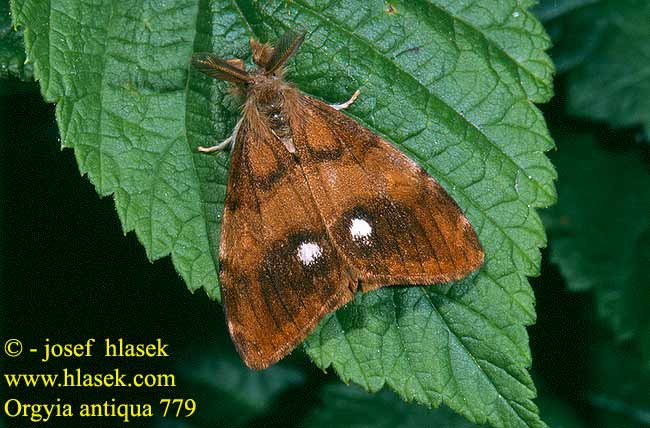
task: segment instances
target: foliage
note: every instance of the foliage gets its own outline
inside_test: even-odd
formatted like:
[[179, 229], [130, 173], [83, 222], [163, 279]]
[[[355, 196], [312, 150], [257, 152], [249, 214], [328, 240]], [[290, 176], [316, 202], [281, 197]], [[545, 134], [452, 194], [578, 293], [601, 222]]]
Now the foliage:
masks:
[[346, 426], [358, 428], [410, 428], [433, 427], [458, 428], [478, 428], [475, 424], [471, 424], [466, 420], [446, 409], [442, 408], [432, 411], [421, 406], [406, 403], [393, 393], [385, 390], [380, 392], [375, 395], [371, 395], [357, 387], [338, 384], [339, 385], [324, 385], [322, 393], [322, 406], [315, 409], [308, 417], [305, 423], [305, 428], [310, 428], [338, 426]]
[[284, 2], [199, 3], [188, 1], [142, 3], [140, 7], [120, 2], [90, 4], [76, 0], [53, 1], [48, 11], [35, 0], [14, 0], [15, 23], [24, 28], [27, 51], [45, 99], [55, 103], [63, 147], [73, 147], [81, 171], [87, 174], [101, 195], [112, 194], [125, 231], [134, 230], [152, 259], [171, 253], [174, 264], [191, 289], [205, 288], [212, 297], [217, 295], [215, 256], [227, 168], [224, 157], [206, 157], [195, 149], [229, 133], [237, 111], [224, 89], [187, 68], [191, 51], [216, 51], [224, 56], [237, 55], [250, 36], [271, 40], [288, 25], [311, 29], [294, 65], [291, 78], [305, 91], [332, 102], [342, 100], [359, 86], [364, 96], [349, 111], [360, 122], [391, 140], [440, 180], [466, 211], [486, 250], [486, 265], [476, 277], [447, 288], [393, 288], [362, 296], [340, 313], [329, 317], [307, 343], [307, 351], [321, 368], [332, 365], [344, 380], [351, 380], [374, 392], [387, 383], [405, 398], [436, 406], [443, 402], [472, 420], [500, 426], [543, 426], [531, 401], [536, 392], [525, 368], [531, 364], [524, 326], [534, 321], [533, 296], [525, 276], [539, 274], [539, 247], [545, 244], [544, 230], [534, 209], [554, 202], [554, 170], [542, 152], [552, 147], [542, 116], [532, 103], [550, 98], [552, 65], [543, 51], [549, 44], [542, 28], [527, 10], [513, 2], [500, 2], [489, 17], [473, 3], [414, 2], [385, 7], [384, 2], [334, 3], [325, 6], [304, 1]]
[[10, 75], [17, 77], [24, 80], [31, 80], [32, 76], [32, 70], [31, 65], [25, 65], [25, 53], [22, 33], [13, 30], [11, 20], [8, 2], [0, 2], [0, 78], [6, 78]]
[[[623, 345], [611, 343], [607, 341], [601, 341], [593, 344], [591, 356], [591, 366], [593, 383], [586, 389], [585, 398], [597, 410], [597, 418], [599, 426], [640, 428], [650, 426], [650, 397], [648, 393], [648, 387], [650, 383], [650, 367], [647, 357], [642, 357], [632, 342]], [[615, 373], [615, 376], [603, 376], [603, 373]]]
[[261, 372], [253, 372], [244, 365], [238, 355], [225, 345], [218, 348], [195, 349], [183, 361], [179, 368], [179, 376], [183, 384], [188, 385], [192, 393], [192, 397], [202, 409], [188, 422], [169, 418], [160, 420], [159, 427], [211, 427], [216, 420], [228, 421], [228, 428], [246, 427], [259, 416], [269, 412], [274, 405], [279, 405], [278, 397], [289, 388], [303, 385], [306, 380], [304, 374], [296, 368], [285, 365], [275, 366]]
[[[559, 188], [559, 204], [550, 210], [549, 232], [552, 237], [551, 260], [559, 266], [569, 288], [575, 291], [594, 289], [600, 314], [611, 326], [618, 336], [624, 339], [643, 335], [650, 330], [650, 316], [646, 308], [650, 300], [650, 276], [647, 267], [650, 244], [650, 172], [646, 150], [635, 147], [623, 147], [595, 143], [593, 136], [582, 134], [570, 134], [558, 136], [558, 144], [561, 148], [553, 158], [562, 178]], [[608, 175], [608, 170], [618, 171]]]
[[[51, 0], [49, 10], [37, 0], [11, 0], [14, 23], [23, 31], [27, 55], [45, 100], [54, 103], [63, 147], [72, 147], [79, 166], [102, 196], [111, 194], [125, 233], [133, 230], [152, 261], [168, 254], [190, 290], [204, 289], [213, 299], [219, 296], [215, 260], [228, 166], [227, 155], [205, 156], [195, 149], [227, 137], [238, 116], [238, 101], [228, 95], [227, 87], [189, 69], [189, 57], [193, 51], [213, 51], [222, 56], [249, 58], [248, 37], [274, 41], [286, 28], [299, 26], [309, 31], [304, 45], [291, 61], [290, 78], [300, 89], [329, 102], [341, 102], [359, 87], [361, 96], [346, 113], [389, 140], [436, 177], [462, 207], [479, 234], [487, 262], [475, 276], [441, 287], [394, 287], [357, 295], [355, 301], [326, 318], [304, 344], [314, 364], [376, 394], [368, 394], [355, 387], [315, 380], [309, 368], [285, 363], [264, 373], [247, 372], [234, 355], [211, 349], [183, 366], [186, 380], [211, 408], [192, 424], [208, 427], [215, 418], [226, 415], [233, 426], [252, 426], [281, 412], [273, 409], [292, 391], [318, 391], [319, 400], [309, 402], [288, 426], [445, 426], [542, 427], [529, 369], [532, 361], [525, 327], [536, 321], [535, 302], [527, 277], [540, 274], [540, 249], [547, 241], [536, 209], [554, 204], [556, 172], [544, 153], [554, 147], [543, 117], [534, 104], [550, 101], [554, 67], [544, 51], [551, 46], [539, 18], [555, 43], [550, 53], [561, 74], [556, 79], [559, 95], [544, 111], [560, 149], [551, 156], [559, 171], [559, 204], [543, 214], [549, 236], [550, 254], [570, 292], [593, 293], [596, 319], [588, 318], [583, 355], [562, 357], [581, 360], [585, 373], [580, 385], [569, 385], [572, 395], [557, 395], [557, 385], [542, 388], [541, 414], [553, 427], [578, 428], [585, 426], [642, 426], [649, 423], [650, 318], [646, 309], [650, 298], [650, 171], [647, 147], [636, 143], [650, 134], [650, 88], [646, 78], [650, 65], [649, 5], [646, 1], [542, 0], [531, 15], [532, 1], [498, 0], [343, 1], [157, 0], [146, 2]], [[9, 67], [13, 76], [29, 77], [31, 66], [25, 66], [20, 36], [6, 21], [0, 21], [0, 66]], [[553, 274], [544, 270], [537, 293], [545, 293]], [[636, 129], [615, 132], [594, 121], [614, 127], [646, 127], [645, 136]], [[563, 321], [569, 329], [581, 316], [570, 312]]]
[[613, 2], [593, 0], [577, 0], [558, 2], [544, 0], [535, 10], [556, 43], [552, 51], [553, 58], [561, 72], [560, 81], [566, 88], [566, 104], [570, 114], [607, 123], [613, 127], [642, 126], [645, 130], [614, 131], [586, 122], [576, 122], [554, 109], [550, 114], [553, 131], [559, 150], [551, 157], [558, 169], [558, 205], [547, 212], [544, 219], [549, 234], [550, 258], [559, 268], [570, 291], [592, 291], [598, 321], [588, 324], [595, 342], [585, 348], [585, 378], [576, 390], [577, 400], [590, 406], [592, 422], [598, 426], [647, 426], [650, 422], [650, 404], [647, 393], [650, 387], [650, 317], [647, 312], [650, 299], [650, 167], [647, 146], [638, 143], [647, 137], [650, 114], [649, 89], [645, 75], [650, 67], [650, 33], [646, 18], [649, 12], [647, 2], [628, 0]]
[[616, 2], [600, 0], [542, 0], [535, 10], [547, 28], [556, 45], [552, 53], [559, 70], [567, 72], [568, 92], [568, 110], [572, 114], [606, 122], [615, 127], [641, 125], [650, 131], [650, 75], [648, 65], [650, 61], [650, 26], [647, 21], [650, 14], [650, 3], [644, 0], [621, 0]]

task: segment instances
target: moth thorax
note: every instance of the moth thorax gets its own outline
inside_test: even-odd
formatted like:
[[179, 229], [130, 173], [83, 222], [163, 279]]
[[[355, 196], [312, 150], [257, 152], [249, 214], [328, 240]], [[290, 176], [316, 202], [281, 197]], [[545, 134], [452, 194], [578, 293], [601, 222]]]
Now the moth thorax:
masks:
[[281, 91], [277, 91], [259, 104], [259, 111], [267, 120], [267, 122], [274, 134], [280, 139], [290, 152], [294, 152], [295, 150], [292, 139], [291, 131], [286, 110], [286, 105], [284, 97]]

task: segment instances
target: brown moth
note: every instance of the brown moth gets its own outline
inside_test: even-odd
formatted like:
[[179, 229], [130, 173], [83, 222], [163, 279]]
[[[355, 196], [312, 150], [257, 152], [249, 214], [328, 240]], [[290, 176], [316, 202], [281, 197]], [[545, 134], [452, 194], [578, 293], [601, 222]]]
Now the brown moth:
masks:
[[222, 222], [219, 255], [221, 292], [228, 326], [233, 342], [247, 366], [260, 370], [280, 360], [302, 341], [324, 316], [350, 301], [358, 288], [365, 292], [387, 285], [445, 283], [462, 278], [479, 268], [483, 260], [483, 252], [475, 232], [459, 207], [440, 185], [419, 166], [389, 143], [339, 111], [355, 101], [358, 90], [346, 104], [330, 105], [302, 93], [293, 85], [283, 79], [285, 62], [300, 47], [305, 35], [288, 32], [273, 46], [250, 40], [255, 68], [247, 71], [242, 60], [223, 60], [210, 53], [194, 53], [191, 64], [207, 75], [232, 82], [245, 96], [242, 115], [230, 137], [218, 145], [200, 151], [211, 152], [231, 147], [232, 155]]

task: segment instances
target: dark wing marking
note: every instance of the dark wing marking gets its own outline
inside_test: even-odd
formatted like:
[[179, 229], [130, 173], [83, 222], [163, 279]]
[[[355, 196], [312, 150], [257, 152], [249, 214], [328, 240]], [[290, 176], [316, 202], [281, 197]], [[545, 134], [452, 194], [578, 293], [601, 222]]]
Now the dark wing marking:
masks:
[[460, 279], [480, 267], [483, 260], [483, 253], [476, 234], [459, 207], [440, 185], [420, 167], [389, 143], [366, 129], [350, 118], [318, 100], [303, 96], [299, 99], [299, 115], [290, 118], [295, 146], [312, 193], [330, 235], [341, 254], [354, 269], [365, 291], [382, 285], [406, 283], [415, 284], [442, 283]]
[[203, 52], [193, 53], [191, 60], [192, 65], [198, 70], [207, 75], [222, 80], [226, 80], [235, 83], [243, 83], [251, 81], [252, 77], [243, 69], [232, 64], [240, 64], [235, 61], [226, 61], [211, 53]]
[[303, 340], [323, 316], [349, 301], [356, 284], [335, 250], [297, 161], [268, 129], [258, 127], [253, 130], [245, 117], [238, 134], [232, 157], [221, 234], [220, 257], [222, 297], [229, 329], [234, 342], [245, 363], [251, 368], [262, 369], [281, 359]]

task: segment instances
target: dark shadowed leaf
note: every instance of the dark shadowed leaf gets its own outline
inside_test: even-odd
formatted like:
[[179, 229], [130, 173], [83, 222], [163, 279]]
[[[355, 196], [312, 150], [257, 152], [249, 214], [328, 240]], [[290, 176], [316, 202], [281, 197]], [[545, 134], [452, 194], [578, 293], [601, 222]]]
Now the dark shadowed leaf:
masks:
[[594, 414], [599, 426], [608, 427], [642, 428], [650, 426], [650, 395], [648, 389], [650, 382], [650, 362], [639, 354], [637, 347], [615, 345], [610, 342], [601, 342], [593, 346], [592, 360], [590, 365], [592, 372], [585, 398], [596, 410]]
[[24, 64], [25, 60], [25, 51], [23, 43], [23, 36], [21, 31], [15, 31], [12, 26], [9, 4], [6, 0], [0, 3], [0, 78], [6, 78], [11, 75], [19, 78], [22, 80], [31, 80], [33, 71], [31, 65]]
[[600, 0], [542, 0], [535, 11], [547, 28], [554, 42], [552, 54], [560, 72], [568, 72], [568, 107], [571, 114], [606, 122], [615, 127], [623, 127], [641, 125], [650, 130], [650, 25], [647, 20], [650, 15], [650, 2], [643, 0], [604, 1]]
[[277, 365], [261, 372], [252, 371], [246, 367], [230, 345], [217, 349], [203, 349], [193, 352], [190, 357], [182, 358], [177, 377], [178, 384], [192, 391], [191, 396], [197, 403], [196, 413], [188, 419], [169, 417], [159, 419], [157, 426], [161, 428], [200, 428], [215, 427], [215, 421], [223, 421], [228, 428], [246, 427], [252, 420], [271, 411], [273, 407], [282, 404], [277, 402], [278, 396], [288, 388], [303, 384], [306, 378], [300, 371], [284, 364]]
[[554, 392], [547, 388], [543, 383], [536, 379], [536, 385], [538, 388], [539, 397], [536, 401], [538, 404], [542, 418], [547, 422], [550, 427], [557, 428], [584, 428], [588, 426], [585, 421], [581, 418], [580, 413], [577, 409], [571, 407], [569, 403], [557, 397]]
[[[306, 428], [331, 427], [365, 428], [481, 428], [456, 414], [443, 406], [437, 409], [430, 409], [405, 402], [392, 392], [384, 390], [372, 395], [354, 386], [348, 386], [340, 385], [326, 385], [321, 392], [321, 405], [314, 409], [302, 426]], [[585, 428], [585, 424], [570, 407], [542, 390], [538, 399], [543, 416], [553, 428]]]
[[322, 392], [322, 405], [316, 408], [308, 417], [304, 424], [304, 428], [337, 427], [360, 428], [426, 428], [430, 427], [459, 428], [480, 428], [445, 408], [431, 409], [405, 402], [394, 393], [384, 390], [376, 394], [372, 395], [354, 386], [338, 385], [326, 385]]
[[[648, 267], [650, 243], [650, 169], [646, 152], [639, 147], [610, 147], [596, 143], [590, 135], [569, 134], [558, 136], [559, 151], [553, 156], [562, 179], [558, 186], [559, 203], [549, 211], [548, 225], [551, 236], [551, 260], [558, 265], [570, 288], [575, 291], [594, 289], [599, 314], [610, 325], [620, 338], [643, 337], [650, 328], [650, 315], [647, 310], [650, 299], [650, 280]], [[618, 145], [627, 146], [626, 141]]]

